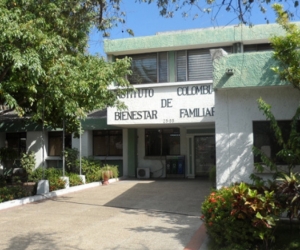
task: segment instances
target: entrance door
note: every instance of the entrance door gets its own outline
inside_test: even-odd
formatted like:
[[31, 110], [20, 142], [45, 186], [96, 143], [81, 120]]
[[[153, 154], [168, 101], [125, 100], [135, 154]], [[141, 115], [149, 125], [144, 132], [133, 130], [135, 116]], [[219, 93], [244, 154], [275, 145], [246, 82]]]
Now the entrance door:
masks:
[[210, 169], [216, 164], [215, 158], [216, 160], [215, 151], [215, 137], [214, 135], [210, 135], [208, 136], [195, 136], [194, 139], [194, 145], [195, 155], [194, 153], [195, 159], [195, 175], [198, 176], [208, 176]]

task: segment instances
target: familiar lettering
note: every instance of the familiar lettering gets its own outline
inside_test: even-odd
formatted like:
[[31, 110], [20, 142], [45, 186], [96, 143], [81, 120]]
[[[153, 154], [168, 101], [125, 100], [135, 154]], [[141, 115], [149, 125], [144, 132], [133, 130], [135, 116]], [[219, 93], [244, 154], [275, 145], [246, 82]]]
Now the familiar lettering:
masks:
[[203, 108], [185, 109], [180, 109], [180, 118], [184, 118], [199, 117], [214, 116], [214, 107], [210, 108]]

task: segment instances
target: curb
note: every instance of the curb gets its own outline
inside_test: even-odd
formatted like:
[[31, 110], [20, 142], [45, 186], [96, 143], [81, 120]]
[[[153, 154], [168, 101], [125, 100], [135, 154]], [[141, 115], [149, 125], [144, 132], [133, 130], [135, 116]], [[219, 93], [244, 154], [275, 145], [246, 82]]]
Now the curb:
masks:
[[187, 245], [184, 249], [185, 250], [199, 250], [201, 249], [206, 250], [206, 240], [207, 238], [206, 229], [204, 224], [204, 222], [194, 234], [191, 239]]
[[[92, 182], [94, 183], [90, 183], [72, 187], [66, 189], [62, 189], [54, 191], [44, 194], [31, 196], [19, 199], [17, 199], [0, 203], [0, 211], [6, 209], [24, 205], [27, 204], [51, 198], [57, 197], [62, 195], [71, 193], [83, 190], [94, 187], [102, 186], [102, 182]], [[109, 183], [113, 183], [118, 181], [120, 180], [119, 178], [109, 179]]]

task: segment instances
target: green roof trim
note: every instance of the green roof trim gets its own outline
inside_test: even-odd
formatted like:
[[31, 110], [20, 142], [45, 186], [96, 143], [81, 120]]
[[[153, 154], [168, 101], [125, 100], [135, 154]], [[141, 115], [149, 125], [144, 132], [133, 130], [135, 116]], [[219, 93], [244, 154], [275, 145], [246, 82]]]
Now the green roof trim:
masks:
[[155, 35], [151, 36], [138, 37], [112, 40], [104, 40], [104, 49], [107, 54], [116, 55], [135, 53], [139, 53], [177, 50], [186, 48], [213, 47], [222, 44], [231, 44], [239, 42], [247, 43], [252, 43], [255, 41], [264, 40], [265, 42], [269, 40], [270, 36], [275, 35], [284, 35], [283, 29], [277, 24], [264, 24], [262, 25], [255, 25], [251, 27], [243, 25], [229, 26], [213, 28], [196, 29], [159, 33]]
[[121, 129], [118, 127], [112, 126], [107, 124], [107, 120], [106, 117], [104, 118], [94, 118], [86, 119], [81, 122], [83, 131], [84, 130], [90, 130], [107, 129]]
[[27, 119], [16, 119], [14, 120], [1, 121], [0, 124], [0, 132], [17, 132], [36, 131], [42, 131], [42, 125], [40, 124], [34, 123]]
[[[0, 132], [17, 132], [38, 131], [43, 131], [42, 124], [33, 123], [33, 122], [27, 119], [11, 119], [9, 120], [4, 120], [0, 122]], [[119, 127], [111, 126], [107, 124], [106, 117], [104, 118], [88, 118], [82, 121], [82, 129], [85, 130], [108, 129], [120, 129]], [[47, 131], [49, 131], [54, 130], [51, 128], [43, 128]], [[58, 131], [63, 129], [59, 128], [55, 130]]]

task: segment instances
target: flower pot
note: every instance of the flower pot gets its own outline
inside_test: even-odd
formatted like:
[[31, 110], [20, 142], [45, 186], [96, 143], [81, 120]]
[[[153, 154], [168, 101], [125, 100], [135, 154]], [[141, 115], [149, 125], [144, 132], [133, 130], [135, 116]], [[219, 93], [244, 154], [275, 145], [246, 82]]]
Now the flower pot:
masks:
[[103, 185], [108, 185], [109, 183], [109, 179], [110, 179], [112, 175], [112, 171], [110, 170], [106, 170], [102, 172], [102, 175]]

